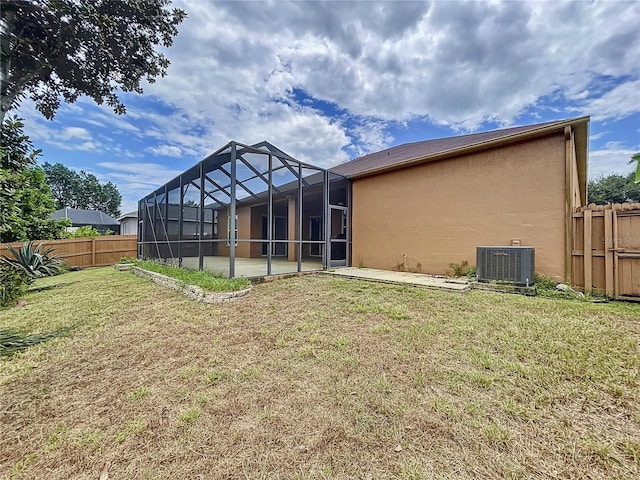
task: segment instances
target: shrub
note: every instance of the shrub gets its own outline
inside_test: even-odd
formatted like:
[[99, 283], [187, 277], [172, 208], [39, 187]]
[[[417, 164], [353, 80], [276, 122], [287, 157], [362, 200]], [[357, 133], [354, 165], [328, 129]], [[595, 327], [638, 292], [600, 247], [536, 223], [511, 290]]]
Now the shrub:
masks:
[[535, 284], [537, 290], [554, 290], [558, 282], [551, 278], [545, 276], [535, 272]]
[[466, 273], [466, 275], [469, 279], [474, 280], [477, 278], [477, 267], [474, 266], [474, 267], [469, 268]]
[[586, 296], [581, 292], [579, 292], [569, 286], [564, 289], [560, 290], [557, 289], [558, 282], [551, 278], [535, 273], [535, 287], [536, 295], [544, 297], [564, 299], [581, 300], [591, 300], [591, 295]]
[[456, 277], [461, 277], [467, 275], [470, 270], [469, 264], [467, 260], [463, 260], [460, 264], [455, 263], [451, 263], [449, 264], [449, 268], [453, 270], [453, 276]]
[[27, 273], [33, 277], [52, 276], [65, 272], [67, 266], [65, 261], [52, 254], [54, 250], [53, 248], [44, 248], [44, 244], [40, 243], [34, 249], [32, 241], [23, 243], [22, 247], [18, 251], [9, 245], [8, 248], [13, 258], [3, 257], [1, 260], [2, 263], [23, 269]]
[[69, 238], [83, 238], [88, 237], [92, 238], [96, 237], [101, 236], [101, 233], [96, 229], [90, 225], [86, 225], [77, 228], [77, 229], [69, 234]]
[[0, 306], [3, 307], [13, 305], [17, 299], [25, 293], [29, 284], [33, 283], [33, 277], [26, 272], [22, 268], [6, 263], [0, 263]]

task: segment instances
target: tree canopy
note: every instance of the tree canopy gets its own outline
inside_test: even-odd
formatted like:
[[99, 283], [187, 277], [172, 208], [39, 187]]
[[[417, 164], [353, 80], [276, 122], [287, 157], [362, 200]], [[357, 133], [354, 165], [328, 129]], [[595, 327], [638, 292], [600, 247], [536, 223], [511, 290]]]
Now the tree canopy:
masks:
[[117, 114], [125, 113], [125, 107], [117, 95], [118, 91], [142, 93], [141, 81], [153, 83], [158, 76], [165, 76], [170, 61], [154, 48], [159, 45], [169, 47], [178, 31], [178, 26], [187, 15], [182, 9], [170, 9], [171, 0], [3, 0], [0, 12], [0, 120], [4, 121], [5, 113], [27, 96], [33, 99], [38, 110], [48, 119], [53, 118], [62, 100], [72, 104], [80, 95], [86, 95], [99, 104], [106, 102]]
[[632, 202], [640, 202], [640, 184], [634, 182], [635, 173], [633, 172], [625, 176], [618, 174], [611, 174], [607, 176], [602, 176], [594, 180], [588, 181], [588, 203], [602, 204]]
[[51, 165], [46, 161], [42, 166], [46, 176], [46, 180], [51, 190], [57, 209], [68, 207], [73, 208], [96, 210], [102, 211], [115, 218], [120, 217], [120, 206], [122, 198], [116, 186], [112, 182], [101, 183], [95, 175], [83, 171], [77, 172], [59, 163]]
[[633, 154], [630, 161], [629, 164], [636, 162], [635, 178], [634, 179], [635, 183], [640, 183], [640, 152]]
[[56, 207], [45, 179], [45, 173], [37, 164], [37, 159], [41, 152], [33, 148], [31, 141], [23, 132], [24, 125], [19, 118], [9, 118], [0, 127], [0, 242], [8, 242], [41, 239], [59, 238], [64, 236], [64, 227], [70, 224], [67, 220], [59, 221], [49, 219], [49, 215]]

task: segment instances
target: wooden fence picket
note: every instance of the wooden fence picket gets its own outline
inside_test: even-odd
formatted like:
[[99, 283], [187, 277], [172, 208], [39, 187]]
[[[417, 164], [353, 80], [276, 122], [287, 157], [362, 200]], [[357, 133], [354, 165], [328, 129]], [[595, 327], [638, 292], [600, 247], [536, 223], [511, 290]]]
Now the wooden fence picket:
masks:
[[573, 228], [574, 236], [572, 244], [572, 284], [588, 293], [592, 291], [603, 293], [612, 298], [640, 301], [640, 202], [608, 205], [592, 205], [576, 208], [573, 214]]
[[[42, 243], [47, 247], [55, 248], [53, 254], [58, 254], [74, 267], [87, 267], [113, 265], [123, 257], [135, 258], [137, 254], [137, 235], [110, 235], [91, 238], [34, 241], [35, 245]], [[7, 244], [0, 244], [0, 256], [9, 256], [8, 244], [18, 249], [22, 246], [22, 242]]]

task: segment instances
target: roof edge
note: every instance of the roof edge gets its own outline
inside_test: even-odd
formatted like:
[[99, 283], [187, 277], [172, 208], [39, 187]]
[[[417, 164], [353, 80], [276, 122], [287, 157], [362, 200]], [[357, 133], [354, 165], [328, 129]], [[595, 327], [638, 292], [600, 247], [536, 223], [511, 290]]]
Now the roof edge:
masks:
[[590, 116], [584, 116], [566, 120], [563, 120], [549, 124], [544, 124], [536, 128], [499, 137], [494, 139], [482, 141], [445, 151], [408, 160], [391, 165], [383, 166], [351, 175], [347, 175], [348, 178], [361, 178], [408, 167], [422, 163], [440, 160], [467, 153], [471, 153], [491, 147], [499, 146], [526, 139], [538, 137], [553, 132], [557, 130], [561, 130], [568, 126], [577, 125], [588, 124], [590, 120]]

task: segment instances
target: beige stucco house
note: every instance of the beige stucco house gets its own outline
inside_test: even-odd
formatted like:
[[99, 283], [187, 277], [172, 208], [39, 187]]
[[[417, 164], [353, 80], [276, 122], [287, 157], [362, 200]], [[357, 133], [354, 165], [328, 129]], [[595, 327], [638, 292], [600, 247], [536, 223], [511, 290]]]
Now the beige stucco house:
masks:
[[571, 262], [571, 215], [573, 207], [584, 205], [586, 201], [588, 128], [589, 116], [573, 119], [462, 136], [405, 144], [359, 158], [332, 169], [352, 180], [351, 222], [352, 264], [391, 270], [402, 264], [410, 269], [420, 263], [423, 272], [444, 273], [450, 263], [475, 262], [476, 247], [482, 245], [518, 245], [536, 247], [536, 271], [570, 282]]
[[407, 144], [368, 155], [327, 170], [297, 160], [265, 141], [251, 146], [232, 141], [139, 202], [138, 254], [142, 257], [163, 258], [189, 267], [213, 270], [228, 276], [260, 276], [350, 265], [389, 269], [418, 269], [426, 273], [445, 273], [450, 263], [475, 262], [476, 247], [484, 245], [516, 245], [535, 247], [536, 271], [570, 282], [572, 209], [586, 203], [588, 117], [572, 119]]

